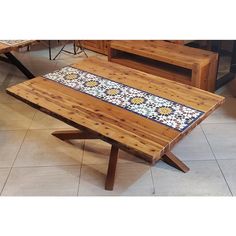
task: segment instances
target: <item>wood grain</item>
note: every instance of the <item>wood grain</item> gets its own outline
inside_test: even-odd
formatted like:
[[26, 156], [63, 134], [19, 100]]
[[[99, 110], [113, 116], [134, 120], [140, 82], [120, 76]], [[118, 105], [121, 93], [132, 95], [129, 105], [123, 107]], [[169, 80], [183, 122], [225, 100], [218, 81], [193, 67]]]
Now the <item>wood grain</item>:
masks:
[[23, 42], [19, 44], [12, 46], [14, 45], [9, 46], [11, 45], [5, 45], [7, 44], [0, 43], [0, 54], [6, 53], [11, 51], [16, 50], [20, 48], [28, 46], [38, 41], [34, 40], [29, 40], [24, 42]]
[[103, 54], [107, 55], [108, 53], [108, 45], [110, 41], [111, 40], [80, 40], [81, 43], [84, 48], [97, 52]]
[[144, 155], [147, 160], [153, 163], [161, 158], [167, 152], [182, 138], [219, 106], [223, 103], [224, 98], [220, 96], [186, 85], [168, 80], [114, 63], [101, 60], [97, 58], [88, 58], [73, 66], [78, 68], [110, 79], [154, 94], [205, 112], [204, 116], [196, 121], [187, 129], [183, 133], [153, 121], [144, 118], [126, 110], [102, 101], [96, 98], [72, 89], [55, 82], [40, 77], [18, 84], [7, 89], [7, 92], [20, 99], [27, 101], [32, 105], [43, 109], [60, 117], [66, 122], [73, 125], [78, 128], [76, 124], [99, 134], [107, 140], [110, 140], [121, 146], [132, 152], [136, 152]]
[[209, 91], [215, 91], [216, 73], [216, 67], [218, 59], [218, 55], [212, 52], [200, 49], [193, 48], [186, 46], [158, 40], [122, 40], [118, 41], [111, 41], [108, 48], [108, 60], [114, 62], [149, 73], [186, 84], [190, 85]]

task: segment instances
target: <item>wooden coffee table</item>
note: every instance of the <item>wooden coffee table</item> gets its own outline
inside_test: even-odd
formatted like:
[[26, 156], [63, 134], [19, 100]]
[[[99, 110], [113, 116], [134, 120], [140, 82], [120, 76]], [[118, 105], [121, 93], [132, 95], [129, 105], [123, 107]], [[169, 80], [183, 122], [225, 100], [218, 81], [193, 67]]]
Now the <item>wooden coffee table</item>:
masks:
[[5, 62], [10, 63], [16, 66], [26, 77], [30, 79], [35, 77], [17, 58], [10, 52], [16, 50], [18, 50], [17, 49], [28, 46], [36, 42], [36, 40], [0, 40], [0, 54], [3, 54], [5, 57], [0, 56], [0, 60]]
[[119, 148], [132, 153], [144, 159], [152, 164], [156, 163], [160, 159], [186, 173], [190, 169], [171, 152], [173, 146], [195, 127], [219, 106], [223, 103], [224, 98], [220, 96], [186, 85], [175, 82], [107, 61], [96, 58], [88, 58], [75, 65], [66, 67], [58, 71], [48, 74], [43, 77], [38, 77], [8, 88], [7, 92], [15, 97], [48, 114], [78, 129], [71, 131], [57, 131], [51, 134], [63, 140], [74, 139], [101, 139], [112, 144], [105, 186], [108, 191], [113, 189], [116, 168]]

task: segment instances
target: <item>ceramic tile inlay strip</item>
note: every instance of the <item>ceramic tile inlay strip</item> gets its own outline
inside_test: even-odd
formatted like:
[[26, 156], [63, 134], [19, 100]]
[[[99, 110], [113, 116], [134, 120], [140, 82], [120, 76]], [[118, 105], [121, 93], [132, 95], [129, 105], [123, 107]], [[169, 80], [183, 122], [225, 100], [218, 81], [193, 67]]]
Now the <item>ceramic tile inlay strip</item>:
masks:
[[198, 118], [203, 115], [203, 112], [169, 100], [147, 92], [111, 80], [73, 67], [67, 66], [61, 69], [43, 76], [44, 78], [52, 80], [74, 89], [102, 100], [135, 113], [149, 119], [175, 129], [179, 131], [183, 131], [191, 125]]

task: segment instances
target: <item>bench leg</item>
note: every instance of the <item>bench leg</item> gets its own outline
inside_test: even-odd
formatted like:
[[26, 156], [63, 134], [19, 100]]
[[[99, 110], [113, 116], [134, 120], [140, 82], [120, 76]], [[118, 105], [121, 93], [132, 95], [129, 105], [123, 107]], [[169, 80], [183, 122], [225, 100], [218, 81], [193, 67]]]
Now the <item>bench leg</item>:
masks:
[[86, 131], [74, 130], [68, 130], [64, 131], [56, 131], [52, 133], [52, 135], [62, 140], [80, 139], [98, 139], [99, 137], [96, 133], [88, 132], [89, 131], [84, 132]]
[[106, 178], [105, 187], [106, 190], [113, 190], [114, 183], [116, 170], [117, 163], [118, 157], [119, 148], [113, 145], [112, 144], [110, 155], [108, 169]]
[[163, 161], [168, 164], [186, 173], [187, 172], [189, 171], [189, 167], [188, 167], [181, 161], [172, 153], [171, 152], [167, 152], [162, 158]]

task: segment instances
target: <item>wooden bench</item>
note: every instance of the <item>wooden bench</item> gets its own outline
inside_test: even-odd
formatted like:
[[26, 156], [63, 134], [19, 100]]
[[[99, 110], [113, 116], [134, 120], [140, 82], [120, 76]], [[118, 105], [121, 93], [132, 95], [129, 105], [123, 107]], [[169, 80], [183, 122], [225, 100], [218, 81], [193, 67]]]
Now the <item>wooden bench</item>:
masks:
[[136, 69], [152, 74], [199, 88], [209, 91], [215, 91], [216, 78], [217, 70], [218, 54], [204, 50], [198, 49], [163, 41], [141, 40], [122, 40], [120, 41], [111, 41], [108, 48], [108, 60], [114, 62]]
[[[107, 174], [105, 187], [108, 191], [113, 189], [116, 168], [118, 155], [118, 150], [121, 149], [134, 154], [153, 164], [162, 158], [167, 163], [185, 172], [189, 170], [187, 166], [174, 155], [171, 151], [174, 145], [195, 127], [219, 106], [223, 103], [224, 98], [220, 96], [195, 88], [136, 70], [121, 65], [96, 58], [88, 58], [75, 65], [66, 67], [42, 77], [38, 77], [8, 88], [7, 92], [15, 97], [48, 114], [78, 129], [74, 131], [58, 131], [53, 133], [53, 135], [63, 140], [72, 139], [91, 139], [98, 138], [104, 140], [112, 145]], [[187, 111], [189, 109], [201, 115], [194, 118], [189, 117], [184, 118]], [[154, 109], [152, 115], [148, 116], [141, 112], [147, 109]], [[186, 127], [179, 126], [178, 123], [183, 121], [183, 118], [190, 122]], [[170, 116], [170, 124], [163, 122]], [[176, 117], [176, 121], [171, 125], [171, 120]], [[107, 99], [111, 99], [110, 103]]]

